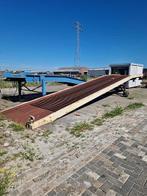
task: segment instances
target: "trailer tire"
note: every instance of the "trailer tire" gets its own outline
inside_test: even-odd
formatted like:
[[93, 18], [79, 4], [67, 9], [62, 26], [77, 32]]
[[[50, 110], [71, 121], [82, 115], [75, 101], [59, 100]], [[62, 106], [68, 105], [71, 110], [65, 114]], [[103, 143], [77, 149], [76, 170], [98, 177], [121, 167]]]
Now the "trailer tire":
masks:
[[128, 97], [129, 96], [129, 92], [128, 91], [124, 91], [123, 94], [124, 97]]

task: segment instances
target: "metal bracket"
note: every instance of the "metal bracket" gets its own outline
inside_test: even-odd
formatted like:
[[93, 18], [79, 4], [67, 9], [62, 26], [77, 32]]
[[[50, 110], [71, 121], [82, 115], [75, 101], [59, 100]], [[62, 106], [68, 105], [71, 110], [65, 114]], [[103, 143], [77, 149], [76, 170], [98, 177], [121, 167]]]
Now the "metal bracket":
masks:
[[25, 128], [31, 128], [31, 124], [35, 121], [35, 117], [32, 115], [30, 115], [28, 119], [28, 121], [27, 121], [25, 126], [27, 127]]

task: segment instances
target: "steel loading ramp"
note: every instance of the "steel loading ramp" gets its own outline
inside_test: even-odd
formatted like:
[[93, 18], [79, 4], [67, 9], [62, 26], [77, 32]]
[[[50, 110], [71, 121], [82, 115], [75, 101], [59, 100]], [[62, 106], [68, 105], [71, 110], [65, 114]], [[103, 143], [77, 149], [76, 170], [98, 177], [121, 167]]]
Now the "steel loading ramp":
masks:
[[133, 76], [117, 75], [106, 75], [108, 76], [103, 76], [79, 85], [72, 87], [68, 89], [62, 90], [58, 92], [30, 101], [6, 110], [2, 111], [1, 114], [5, 115], [7, 118], [23, 125], [29, 124], [32, 129], [36, 128], [53, 121], [57, 119], [87, 103], [117, 87], [128, 81], [133, 78]]

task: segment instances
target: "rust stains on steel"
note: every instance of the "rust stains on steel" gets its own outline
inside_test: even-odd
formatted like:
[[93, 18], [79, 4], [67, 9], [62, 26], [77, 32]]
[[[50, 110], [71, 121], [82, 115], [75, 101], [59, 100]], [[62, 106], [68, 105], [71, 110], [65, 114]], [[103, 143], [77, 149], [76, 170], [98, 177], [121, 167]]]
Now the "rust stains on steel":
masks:
[[30, 116], [33, 116], [35, 121], [39, 120], [63, 108], [90, 95], [119, 81], [127, 77], [128, 76], [120, 75], [107, 75], [87, 82], [70, 88], [71, 89], [66, 89], [37, 99], [17, 106], [13, 108], [8, 109], [2, 112], [2, 114], [6, 116], [9, 119], [16, 122], [21, 124], [26, 125]]

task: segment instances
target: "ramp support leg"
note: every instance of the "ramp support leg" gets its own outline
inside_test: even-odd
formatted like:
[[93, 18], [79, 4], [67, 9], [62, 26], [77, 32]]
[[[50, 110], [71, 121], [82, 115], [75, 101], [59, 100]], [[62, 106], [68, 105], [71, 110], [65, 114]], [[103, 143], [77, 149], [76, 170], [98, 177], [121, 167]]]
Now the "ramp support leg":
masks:
[[45, 78], [42, 77], [41, 81], [42, 85], [42, 94], [43, 96], [46, 95], [46, 83]]
[[123, 95], [124, 97], [128, 97], [129, 96], [129, 92], [126, 90], [126, 86], [124, 84], [122, 87]]
[[121, 96], [126, 97], [128, 97], [129, 93], [126, 89], [126, 85], [124, 84], [122, 85], [121, 85], [115, 89], [117, 90], [115, 91], [119, 92], [117, 93], [122, 92]]
[[22, 84], [21, 86], [21, 81], [18, 81], [18, 92], [19, 100], [21, 100], [21, 90]]

